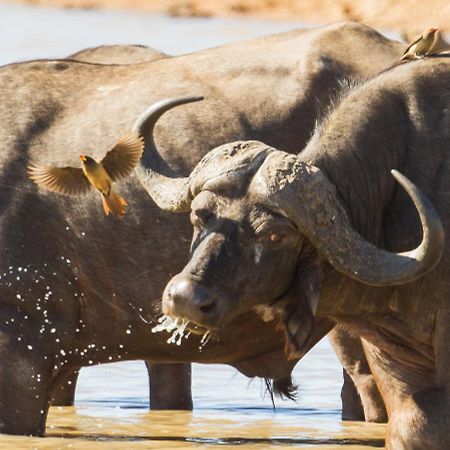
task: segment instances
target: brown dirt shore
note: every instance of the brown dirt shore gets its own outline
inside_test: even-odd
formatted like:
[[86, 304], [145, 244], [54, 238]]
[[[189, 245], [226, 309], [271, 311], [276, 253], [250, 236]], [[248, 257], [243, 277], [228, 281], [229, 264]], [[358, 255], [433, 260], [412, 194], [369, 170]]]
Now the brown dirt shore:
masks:
[[408, 37], [420, 32], [431, 26], [440, 28], [445, 32], [450, 32], [450, 0], [285, 0], [1, 0], [11, 3], [22, 3], [70, 8], [122, 9], [137, 10], [187, 17], [204, 17], [219, 16], [223, 17], [250, 16], [275, 20], [293, 20], [308, 23], [320, 24], [345, 20], [359, 21], [376, 28], [398, 30], [402, 32]]

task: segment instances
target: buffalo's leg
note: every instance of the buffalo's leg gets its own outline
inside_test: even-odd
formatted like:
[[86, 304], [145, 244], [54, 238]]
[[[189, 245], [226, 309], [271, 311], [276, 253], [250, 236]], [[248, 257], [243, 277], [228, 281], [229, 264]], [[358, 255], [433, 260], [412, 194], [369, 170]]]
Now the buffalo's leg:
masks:
[[387, 450], [438, 450], [450, 448], [450, 437], [448, 432], [450, 425], [450, 403], [448, 393], [445, 388], [438, 386], [432, 386], [416, 392], [410, 396], [406, 397], [401, 403], [394, 407], [390, 415], [387, 432], [386, 445]]
[[52, 406], [74, 406], [75, 391], [80, 369], [76, 368], [68, 372], [66, 376], [62, 378], [60, 383], [54, 390], [52, 394]]
[[164, 364], [145, 362], [149, 373], [150, 387], [150, 408], [153, 410], [192, 410], [193, 406], [191, 388], [191, 364], [186, 363], [170, 364]]
[[361, 421], [366, 421], [365, 417], [364, 410], [360, 396], [353, 381], [344, 368], [343, 371], [343, 383], [341, 391], [342, 413], [342, 420]]
[[[450, 354], [448, 348], [450, 340], [450, 308], [438, 310], [433, 335], [433, 351], [435, 358], [435, 368], [429, 368], [427, 373], [421, 366], [404, 368], [397, 364], [396, 370], [400, 373], [406, 373], [407, 385], [404, 378], [399, 381], [393, 377], [391, 373], [384, 372], [383, 368], [377, 367], [381, 381], [380, 386], [382, 392], [389, 400], [387, 404], [389, 416], [386, 445], [388, 450], [437, 450], [450, 448]], [[365, 343], [369, 351], [374, 349]], [[374, 370], [375, 376], [379, 376]]]
[[50, 394], [53, 385], [57, 384], [59, 375], [54, 372], [53, 365], [49, 358], [45, 359], [42, 353], [31, 344], [26, 342], [22, 338], [20, 348], [3, 344], [0, 349], [2, 363], [0, 367], [0, 433], [22, 435], [42, 436], [44, 434], [47, 415], [50, 402]]
[[[390, 357], [387, 353], [382, 352], [382, 364], [378, 364], [380, 352], [375, 346], [363, 341], [369, 361], [386, 404], [389, 416], [386, 441], [386, 450], [441, 450], [450, 448], [450, 404], [448, 384], [450, 366], [446, 364], [440, 364], [439, 350], [436, 354], [437, 360], [436, 375], [433, 369], [418, 358], [419, 365], [415, 366]], [[446, 354], [444, 358], [449, 358], [447, 342], [443, 342]]]
[[360, 338], [354, 336], [349, 333], [343, 325], [337, 325], [328, 335], [334, 350], [344, 368], [344, 382], [341, 394], [342, 402], [342, 416], [343, 420], [365, 420], [369, 422], [387, 422], [387, 415], [385, 406], [368, 364]]

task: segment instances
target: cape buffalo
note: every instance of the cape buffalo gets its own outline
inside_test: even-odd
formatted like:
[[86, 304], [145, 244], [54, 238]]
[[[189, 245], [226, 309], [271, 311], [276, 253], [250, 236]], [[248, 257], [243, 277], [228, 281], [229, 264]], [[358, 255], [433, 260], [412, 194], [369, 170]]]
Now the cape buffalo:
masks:
[[167, 314], [177, 316], [209, 329], [219, 329], [258, 303], [283, 308], [285, 330], [293, 352], [301, 356], [315, 318], [325, 318], [344, 325], [353, 333], [362, 337], [367, 357], [388, 411], [387, 448], [391, 450], [450, 449], [450, 358], [448, 350], [450, 339], [448, 290], [450, 275], [450, 245], [444, 243], [444, 230], [450, 230], [449, 200], [450, 160], [450, 59], [432, 58], [396, 67], [351, 90], [317, 128], [304, 151], [297, 155], [290, 155], [258, 141], [235, 142], [215, 148], [200, 162], [188, 178], [165, 179], [166, 183], [174, 182], [181, 189], [171, 198], [159, 195], [158, 205], [169, 209], [190, 207], [194, 233], [190, 260], [183, 270], [171, 279], [164, 292], [163, 309]]
[[[0, 223], [3, 250], [0, 285], [2, 296], [1, 350], [5, 363], [0, 366], [0, 433], [43, 434], [49, 402], [55, 388], [77, 367], [127, 359], [142, 359], [157, 362], [221, 362], [233, 365], [248, 375], [278, 379], [288, 376], [295, 362], [282, 361], [284, 336], [250, 312], [200, 351], [195, 335], [180, 347], [166, 344], [167, 335], [153, 335], [147, 322], [159, 315], [160, 297], [170, 276], [181, 269], [189, 251], [190, 227], [187, 215], [174, 216], [158, 209], [134, 176], [118, 187], [129, 202], [128, 213], [122, 221], [104, 217], [94, 196], [68, 198], [40, 190], [27, 178], [26, 167], [30, 164], [75, 165], [80, 152], [87, 146], [92, 157], [99, 158], [151, 103], [169, 96], [192, 93], [209, 97], [199, 109], [197, 104], [180, 107], [163, 117], [154, 133], [163, 150], [156, 162], [163, 173], [188, 173], [211, 147], [240, 138], [259, 139], [291, 153], [301, 149], [309, 138], [317, 118], [324, 115], [343, 78], [364, 79], [395, 63], [402, 53], [402, 45], [388, 40], [370, 28], [354, 24], [340, 24], [309, 31], [295, 31], [247, 42], [146, 63], [119, 65], [104, 65], [65, 60], [36, 61], [9, 65], [0, 69], [1, 173], [2, 197]], [[144, 122], [141, 130], [148, 143], [153, 142]], [[316, 334], [322, 335], [332, 327], [328, 320]]]
[[[149, 376], [149, 382], [150, 406], [152, 410], [163, 409], [186, 409], [191, 410], [193, 406], [191, 390], [191, 367], [190, 363], [164, 364], [154, 364], [149, 361], [145, 361], [146, 366]], [[67, 59], [99, 64], [127, 64], [153, 61], [169, 57], [167, 55], [147, 46], [137, 45], [104, 45], [90, 48], [79, 51], [67, 57]], [[74, 404], [75, 392], [80, 368], [76, 367], [70, 372], [53, 392], [52, 397], [52, 406], [69, 406]], [[346, 401], [345, 404], [349, 407], [356, 402]], [[352, 388], [345, 391], [353, 392]]]

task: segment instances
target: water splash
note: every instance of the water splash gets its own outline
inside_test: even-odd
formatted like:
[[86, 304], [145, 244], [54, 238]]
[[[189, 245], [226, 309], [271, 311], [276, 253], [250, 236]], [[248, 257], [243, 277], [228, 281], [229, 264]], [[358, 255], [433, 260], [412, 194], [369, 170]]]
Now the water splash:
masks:
[[[158, 325], [154, 326], [151, 330], [152, 333], [155, 333], [165, 331], [172, 334], [167, 341], [167, 343], [172, 344], [181, 345], [183, 338], [186, 339], [191, 335], [191, 330], [186, 331], [189, 324], [189, 321], [183, 319], [175, 318], [169, 316], [163, 315], [158, 319]], [[199, 347], [198, 347], [201, 351], [211, 338], [211, 334], [210, 330], [206, 330], [204, 334], [202, 335]]]
[[207, 330], [202, 336], [199, 347], [200, 352], [201, 351], [209, 341], [211, 337], [211, 331], [209, 330]]
[[150, 330], [154, 333], [165, 331], [172, 334], [166, 342], [170, 344], [173, 343], [180, 346], [183, 338], [188, 338], [191, 333], [189, 330], [185, 335], [186, 328], [189, 322], [185, 320], [177, 319], [168, 316], [162, 315], [158, 320], [158, 324]]

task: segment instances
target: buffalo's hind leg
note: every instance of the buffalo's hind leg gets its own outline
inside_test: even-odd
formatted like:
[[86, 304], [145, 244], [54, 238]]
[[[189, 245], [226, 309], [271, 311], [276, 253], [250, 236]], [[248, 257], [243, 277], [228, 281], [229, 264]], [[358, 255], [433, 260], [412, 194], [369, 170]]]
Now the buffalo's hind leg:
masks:
[[193, 406], [191, 388], [191, 364], [185, 363], [174, 363], [168, 364], [145, 362], [149, 373], [150, 391], [150, 408], [153, 410], [192, 410]]

